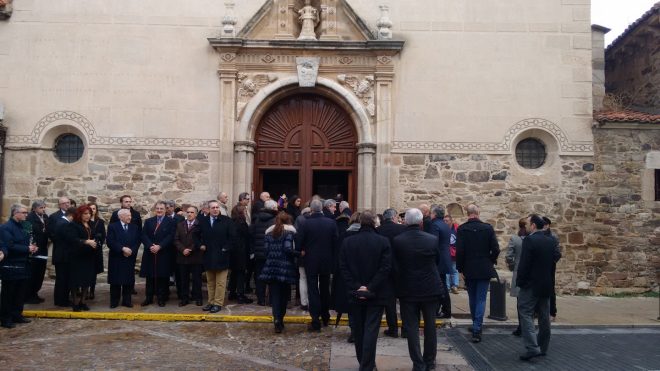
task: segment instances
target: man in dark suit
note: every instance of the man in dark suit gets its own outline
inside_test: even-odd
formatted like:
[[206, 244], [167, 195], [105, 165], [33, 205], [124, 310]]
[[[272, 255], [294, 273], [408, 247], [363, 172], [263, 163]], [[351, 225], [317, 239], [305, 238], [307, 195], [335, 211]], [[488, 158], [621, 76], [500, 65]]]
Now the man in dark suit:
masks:
[[[53, 242], [52, 259], [52, 263], [55, 267], [56, 274], [54, 290], [54, 305], [61, 307], [71, 307], [69, 280], [70, 270], [69, 249], [66, 242], [67, 228], [76, 213], [76, 209], [71, 207], [66, 210], [64, 217], [55, 218], [52, 223], [49, 217], [49, 226], [53, 234], [51, 238]], [[58, 212], [51, 214], [51, 219], [54, 214], [60, 214], [59, 210]]]
[[392, 261], [390, 244], [388, 239], [377, 234], [375, 230], [375, 215], [370, 211], [364, 211], [359, 217], [360, 229], [357, 234], [347, 237], [342, 244], [339, 261], [341, 274], [346, 283], [347, 293], [340, 293], [349, 297], [351, 320], [357, 358], [360, 364], [360, 370], [371, 370], [375, 369], [376, 348], [379, 329], [384, 307], [394, 295], [389, 279]]
[[128, 307], [133, 307], [131, 300], [131, 296], [135, 281], [135, 266], [137, 254], [141, 241], [141, 237], [137, 227], [131, 223], [131, 214], [129, 209], [122, 209], [117, 212], [119, 221], [114, 223], [110, 223], [108, 227], [107, 237], [108, 255], [108, 282], [110, 285], [110, 308], [116, 308], [119, 304], [119, 300], [121, 296], [123, 306]]
[[[383, 212], [383, 223], [378, 227], [377, 232], [388, 239], [392, 247], [394, 237], [396, 237], [406, 229], [405, 225], [399, 223], [394, 220], [398, 220], [398, 215], [396, 209], [390, 208]], [[398, 337], [398, 324], [396, 308], [396, 296], [391, 296], [385, 308], [385, 313], [388, 329], [384, 330], [384, 335], [396, 338]], [[390, 283], [393, 287], [395, 280], [395, 271], [392, 269], [389, 276]]]
[[39, 200], [33, 202], [31, 211], [26, 220], [31, 224], [32, 238], [35, 245], [38, 246], [38, 251], [30, 259], [30, 268], [31, 272], [28, 284], [28, 289], [25, 302], [29, 304], [39, 304], [46, 300], [37, 295], [42, 286], [47, 265], [48, 249], [48, 242], [49, 238], [47, 233], [48, 221], [48, 216], [45, 212], [45, 202]]
[[56, 230], [59, 224], [66, 215], [67, 210], [71, 207], [71, 202], [69, 198], [65, 197], [61, 197], [58, 201], [58, 210], [52, 213], [48, 218], [48, 223], [47, 233], [52, 240], [55, 236]]
[[[128, 195], [124, 195], [120, 197], [120, 201], [121, 209], [128, 209], [131, 214], [131, 219], [130, 224], [135, 225], [138, 229], [140, 235], [142, 231], [142, 219], [140, 214], [138, 211], [134, 210], [132, 206], [133, 202], [132, 197]], [[112, 215], [110, 219], [109, 223], [114, 223], [120, 221], [117, 214], [119, 210], [115, 210]]]
[[[186, 209], [187, 220], [184, 220], [177, 224], [174, 242], [177, 251], [176, 256], [177, 267], [181, 281], [179, 306], [184, 306], [188, 304], [191, 299], [195, 301], [197, 306], [202, 306], [202, 276], [203, 253], [200, 249], [200, 222], [197, 218], [197, 207], [190, 205]], [[191, 280], [192, 282], [192, 297], [190, 287]]]
[[472, 204], [467, 206], [468, 221], [460, 226], [457, 231], [456, 254], [457, 270], [463, 275], [468, 293], [470, 311], [472, 318], [472, 337], [471, 341], [477, 343], [481, 341], [482, 337], [481, 331], [490, 279], [496, 276], [494, 265], [500, 252], [498, 242], [491, 224], [483, 223], [479, 218], [479, 209], [476, 205]]
[[153, 303], [153, 295], [157, 295], [158, 306], [164, 307], [168, 297], [168, 281], [171, 270], [171, 257], [174, 253], [173, 241], [176, 224], [172, 219], [165, 216], [166, 204], [162, 201], [158, 201], [154, 206], [155, 216], [150, 218], [145, 221], [142, 231], [142, 242], [144, 247], [140, 272], [140, 277], [146, 277], [146, 297], [141, 306], [145, 306]]
[[[437, 237], [423, 231], [423, 213], [418, 209], [414, 208], [408, 210], [405, 215], [406, 230], [393, 239], [393, 248], [396, 273], [396, 294], [400, 301], [401, 315], [403, 323], [403, 331], [407, 335], [409, 353], [413, 364], [413, 370], [425, 370], [435, 368], [437, 345], [435, 315], [443, 292], [438, 267], [439, 253]], [[424, 322], [424, 348], [423, 355], [420, 350], [419, 329], [421, 311]]]
[[203, 257], [204, 267], [206, 272], [208, 295], [208, 304], [202, 309], [211, 313], [216, 313], [220, 311], [224, 305], [227, 283], [228, 271], [230, 264], [230, 256], [237, 238], [235, 226], [230, 218], [221, 214], [221, 209], [218, 201], [209, 201], [210, 214], [209, 217], [200, 222], [200, 229], [201, 243], [200, 250], [204, 252]]
[[[176, 261], [177, 261], [177, 256], [176, 252], [171, 255], [171, 274], [169, 284], [170, 287], [173, 283], [176, 287], [177, 299], [181, 300], [182, 298], [181, 280]], [[175, 212], [176, 204], [174, 200], [166, 200], [166, 214], [165, 212], [166, 217], [174, 221], [176, 227], [176, 225], [186, 219], [182, 216]]]
[[[546, 355], [550, 339], [550, 298], [554, 290], [554, 266], [559, 257], [555, 248], [556, 240], [543, 231], [544, 221], [540, 216], [533, 214], [528, 219], [531, 233], [524, 239], [516, 278], [517, 285], [520, 289], [518, 296], [518, 311], [521, 322], [521, 333], [526, 352], [520, 355], [520, 359], [527, 361], [535, 357]], [[537, 310], [539, 330], [537, 335], [534, 327], [533, 316]]]
[[429, 233], [437, 237], [439, 242], [438, 246], [439, 252], [439, 261], [438, 268], [443, 287], [442, 288], [444, 293], [437, 315], [438, 318], [451, 318], [451, 300], [446, 289], [446, 277], [452, 270], [452, 263], [449, 250], [449, 246], [451, 233], [449, 226], [444, 221], [444, 216], [445, 212], [444, 208], [440, 206], [437, 206], [432, 209], [431, 214], [432, 219], [430, 224]]
[[307, 330], [319, 332], [321, 328], [321, 320], [326, 327], [330, 317], [329, 311], [330, 299], [330, 276], [332, 269], [337, 242], [337, 227], [334, 219], [325, 217], [322, 211], [323, 206], [320, 200], [313, 200], [310, 205], [311, 215], [307, 218], [300, 231], [298, 231], [301, 248], [304, 252], [305, 262], [305, 270], [308, 284], [309, 308], [312, 322]]

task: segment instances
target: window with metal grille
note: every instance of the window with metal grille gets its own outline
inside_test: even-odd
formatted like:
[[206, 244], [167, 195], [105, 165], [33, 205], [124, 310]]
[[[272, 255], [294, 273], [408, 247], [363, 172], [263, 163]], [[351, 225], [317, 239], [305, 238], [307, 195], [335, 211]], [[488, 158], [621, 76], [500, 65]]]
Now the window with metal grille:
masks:
[[660, 201], [660, 169], [655, 169], [655, 201]]
[[65, 134], [58, 137], [55, 142], [55, 147], [54, 149], [56, 158], [61, 162], [66, 163], [73, 163], [77, 161], [82, 157], [84, 150], [84, 145], [80, 137], [76, 135], [72, 134]]
[[528, 138], [519, 142], [516, 147], [516, 159], [519, 165], [528, 169], [535, 169], [541, 167], [544, 163], [547, 155], [544, 143], [537, 139], [533, 138]]

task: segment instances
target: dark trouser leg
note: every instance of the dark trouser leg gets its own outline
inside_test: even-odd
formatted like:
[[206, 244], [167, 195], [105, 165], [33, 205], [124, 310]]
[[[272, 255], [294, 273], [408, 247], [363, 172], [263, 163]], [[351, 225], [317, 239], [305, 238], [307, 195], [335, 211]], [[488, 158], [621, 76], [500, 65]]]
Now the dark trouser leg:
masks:
[[42, 286], [46, 269], [47, 264], [47, 260], [37, 259], [32, 259], [30, 262], [31, 277], [30, 278], [27, 291], [27, 298], [36, 298], [38, 295], [38, 293]]
[[69, 271], [70, 265], [67, 263], [59, 263], [55, 265], [56, 270], [56, 274], [54, 292], [54, 304], [57, 306], [68, 306], [70, 301], [69, 296], [70, 291], [69, 284]]
[[385, 315], [389, 330], [391, 333], [396, 334], [398, 333], [397, 317], [396, 306], [396, 298], [392, 297], [388, 302], [388, 304], [385, 308]]
[[428, 369], [429, 368], [435, 365], [437, 349], [437, 337], [435, 321], [435, 315], [438, 305], [437, 301], [433, 301], [427, 302], [421, 304], [422, 315], [425, 323], [424, 326], [424, 345], [423, 360]]
[[[533, 316], [537, 305], [537, 298], [535, 297], [531, 288], [525, 289], [526, 288], [521, 288], [518, 295], [518, 312], [521, 319], [521, 336], [527, 353], [540, 353], [537, 337], [534, 326]], [[547, 305], [546, 303], [545, 315], [547, 316]]]
[[352, 334], [354, 338], [354, 345], [357, 359], [362, 367], [363, 353], [363, 342], [365, 325], [366, 317], [366, 306], [353, 303], [350, 303], [349, 316], [351, 320], [351, 328]]
[[319, 289], [319, 275], [315, 275], [307, 274], [308, 289], [309, 305], [309, 310], [312, 321], [312, 328], [320, 328], [321, 305], [321, 301]]
[[384, 306], [366, 306], [363, 327], [362, 350], [362, 355], [360, 363], [360, 370], [370, 371], [375, 369], [376, 365], [375, 363], [377, 344], [378, 335], [380, 324], [384, 310]]
[[441, 276], [442, 291], [446, 293], [445, 294], [441, 299], [440, 306], [439, 305], [440, 312], [441, 312], [446, 316], [451, 316], [452, 311], [451, 308], [451, 299], [449, 293], [446, 289], [446, 275], [441, 273], [440, 278]]
[[539, 298], [537, 302], [538, 316], [539, 331], [537, 337], [537, 342], [542, 353], [547, 353], [547, 349], [548, 350], [551, 332], [550, 327], [551, 327], [550, 322], [549, 314], [550, 304], [550, 298]]
[[110, 287], [110, 305], [113, 306], [118, 306], [122, 288], [122, 286], [117, 284], [111, 284]]
[[238, 269], [232, 271], [232, 275], [234, 276], [235, 282], [235, 286], [236, 286], [235, 290], [238, 297], [243, 297], [245, 294], [245, 284], [246, 286], [245, 279], [246, 273], [244, 269]]
[[122, 290], [122, 304], [125, 305], [130, 306], [132, 301], [132, 293], [134, 288], [134, 284], [127, 284], [121, 286]]
[[282, 322], [284, 317], [286, 313], [287, 304], [290, 294], [290, 285], [285, 283], [270, 283], [269, 288], [271, 297], [271, 301], [272, 311], [275, 322]]
[[191, 265], [191, 269], [192, 291], [192, 300], [202, 300], [202, 276], [203, 266], [199, 264], [194, 264], [196, 265]]
[[[180, 270], [178, 268], [178, 264], [176, 264], [176, 255], [174, 255], [173, 258], [172, 270], [174, 273], [176, 292], [177, 290], [177, 297], [180, 301], [184, 299], [183, 294], [183, 284]], [[186, 286], [186, 290], [189, 290], [188, 286]]]
[[549, 315], [553, 317], [554, 317], [557, 315], [556, 296], [556, 295], [554, 288], [551, 296], [550, 299]]
[[408, 347], [410, 357], [413, 363], [413, 370], [418, 371], [425, 370], [426, 366], [420, 349], [419, 331], [420, 315], [420, 308], [419, 303], [400, 301], [400, 307], [403, 324], [402, 330], [404, 331], [407, 337]]
[[3, 323], [12, 322], [21, 318], [23, 309], [26, 291], [29, 283], [27, 279], [23, 279], [21, 280], [3, 280], [0, 297], [0, 319]]
[[329, 320], [330, 316], [329, 310], [330, 306], [330, 275], [319, 275], [319, 284], [320, 306], [320, 315], [325, 321]]
[[153, 298], [155, 294], [155, 285], [156, 283], [155, 278], [151, 277], [146, 277], [145, 290], [145, 297], [147, 301], [153, 301]]
[[156, 283], [156, 294], [158, 298], [159, 301], [166, 301], [168, 300], [169, 292], [169, 277], [163, 277], [161, 278], [157, 278], [155, 279]]
[[190, 276], [192, 272], [192, 265], [188, 264], [178, 264], [178, 276], [180, 280], [179, 289], [179, 297], [181, 301], [190, 301]]
[[259, 279], [262, 270], [265, 263], [265, 259], [256, 259], [255, 262], [255, 286], [257, 299], [258, 303], [265, 303], [266, 289], [266, 283], [265, 283]]

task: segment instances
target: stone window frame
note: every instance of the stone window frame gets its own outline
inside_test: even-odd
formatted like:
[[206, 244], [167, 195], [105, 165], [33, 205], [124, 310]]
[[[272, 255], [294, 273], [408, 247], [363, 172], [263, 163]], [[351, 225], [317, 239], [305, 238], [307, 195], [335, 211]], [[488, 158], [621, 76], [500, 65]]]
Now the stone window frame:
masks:
[[[66, 164], [79, 162], [83, 155], [84, 155], [85, 147], [84, 143], [81, 137], [77, 135], [72, 133], [64, 133], [57, 137], [54, 142], [54, 152], [55, 156], [60, 162]], [[60, 156], [58, 149], [58, 145], [63, 145], [65, 144], [76, 147], [66, 148], [66, 152], [64, 157]], [[79, 156], [72, 156], [71, 154], [75, 148], [75, 150], [79, 150], [81, 145], [82, 149]], [[69, 138], [75, 138], [77, 143], [79, 141], [80, 144], [76, 143], [72, 143], [69, 140], [68, 143], [63, 143], [63, 141]]]
[[[547, 170], [553, 166], [559, 159], [559, 151], [560, 149], [558, 140], [552, 133], [540, 128], [530, 128], [519, 133], [513, 140], [511, 146], [512, 166], [514, 166], [522, 172], [535, 175], [540, 175], [545, 174]], [[519, 143], [526, 139], [535, 139], [542, 143], [545, 147], [546, 155], [544, 163], [539, 168], [528, 168], [524, 167], [518, 163], [516, 155], [516, 149]]]
[[645, 157], [644, 165], [641, 172], [641, 185], [642, 201], [660, 202], [658, 195], [660, 193], [659, 184], [658, 185], [660, 174], [660, 151], [649, 151]]
[[[70, 166], [84, 164], [88, 154], [89, 146], [88, 138], [86, 136], [84, 132], [77, 127], [66, 124], [61, 124], [50, 128], [45, 132], [41, 140], [41, 148], [43, 148], [52, 151], [52, 159], [61, 165]], [[55, 148], [58, 139], [67, 134], [75, 135], [81, 139], [84, 148], [81, 156], [77, 161], [68, 163], [69, 162], [64, 162], [59, 159], [56, 154]]]

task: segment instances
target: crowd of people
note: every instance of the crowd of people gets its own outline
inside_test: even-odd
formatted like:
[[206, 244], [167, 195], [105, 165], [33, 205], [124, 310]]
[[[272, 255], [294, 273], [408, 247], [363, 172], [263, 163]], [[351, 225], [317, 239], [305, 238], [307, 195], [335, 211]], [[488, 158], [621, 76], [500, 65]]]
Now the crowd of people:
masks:
[[[274, 200], [264, 191], [253, 203], [249, 193], [241, 193], [236, 204], [231, 207], [226, 193], [221, 192], [216, 199], [197, 206], [185, 203], [178, 209], [173, 201], [157, 201], [153, 207], [153, 215], [142, 222], [142, 215], [132, 207], [134, 199], [126, 194], [119, 199], [121, 208], [113, 212], [106, 227], [95, 202], [76, 207], [68, 197], [60, 197], [57, 211], [47, 216], [44, 201], [35, 201], [30, 212], [24, 205], [12, 205], [10, 220], [0, 227], [0, 269], [2, 284], [0, 319], [2, 327], [11, 328], [30, 321], [22, 315], [24, 303], [39, 303], [45, 300], [38, 295], [44, 279], [50, 240], [52, 244], [51, 258], [55, 269], [54, 305], [77, 311], [89, 311], [88, 300], [95, 300], [96, 276], [107, 268], [107, 281], [110, 285], [110, 308], [133, 307], [136, 265], [139, 249], [143, 246], [138, 275], [146, 280], [142, 305], [166, 306], [174, 285], [179, 306], [194, 304], [211, 313], [219, 313], [228, 299], [241, 304], [254, 303], [247, 295], [254, 291], [257, 306], [272, 306], [274, 332], [284, 331], [284, 318], [293, 290], [302, 308], [310, 313], [309, 331], [316, 332], [329, 325], [331, 308], [340, 315], [348, 312], [351, 333], [348, 341], [354, 343], [361, 370], [375, 369], [376, 345], [381, 318], [384, 312], [388, 326], [384, 335], [399, 337], [396, 304], [398, 299], [403, 326], [400, 335], [407, 338], [414, 370], [434, 369], [437, 348], [435, 318], [451, 318], [451, 293], [458, 293], [459, 272], [465, 282], [472, 319], [472, 342], [482, 341], [482, 326], [489, 283], [497, 274], [495, 267], [501, 249], [491, 225], [480, 220], [478, 205], [467, 205], [467, 221], [459, 226], [442, 206], [423, 204], [400, 213], [391, 207], [379, 215], [371, 211], [353, 212], [346, 201], [323, 200], [317, 195], [304, 205], [298, 196]], [[554, 269], [560, 256], [558, 240], [549, 230], [550, 221], [536, 214], [520, 220], [518, 233], [512, 237], [506, 257], [507, 264], [514, 273], [513, 295], [517, 295], [520, 328], [514, 334], [522, 336], [526, 351], [520, 358], [527, 360], [547, 353], [550, 331], [550, 299], [554, 294]], [[420, 346], [419, 331], [420, 319], [424, 320], [424, 345]], [[205, 304], [202, 291], [203, 272], [206, 278], [208, 296]], [[536, 314], [539, 320], [539, 336], [535, 334], [533, 319]], [[104, 245], [108, 252], [107, 267], [104, 267]]]

